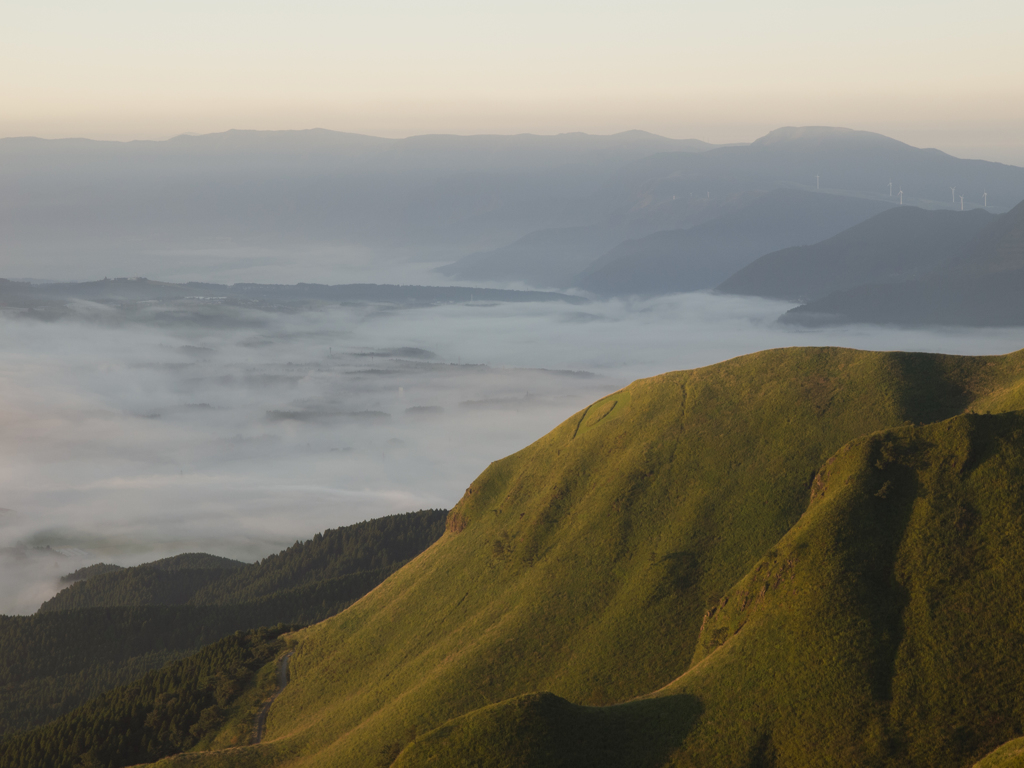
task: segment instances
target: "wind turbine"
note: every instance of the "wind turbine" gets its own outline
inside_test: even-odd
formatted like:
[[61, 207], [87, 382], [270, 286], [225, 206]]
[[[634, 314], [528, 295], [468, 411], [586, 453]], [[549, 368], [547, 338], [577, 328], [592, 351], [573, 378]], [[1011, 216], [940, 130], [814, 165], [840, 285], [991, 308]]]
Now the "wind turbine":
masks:
[[888, 184], [889, 190], [889, 197], [892, 197], [892, 184], [891, 180]]
[[899, 192], [899, 198], [900, 202], [899, 203], [901, 207], [903, 204], [903, 191], [900, 187]]
[[983, 194], [984, 204], [983, 202], [983, 207], [987, 208], [987, 192], [984, 192]]
[[956, 200], [955, 193], [955, 187], [951, 187], [952, 201], [954, 205]]
[[962, 212], [964, 209], [964, 204], [963, 195], [960, 195], [961, 209]]
[[816, 175], [816, 190], [820, 190], [820, 175]]

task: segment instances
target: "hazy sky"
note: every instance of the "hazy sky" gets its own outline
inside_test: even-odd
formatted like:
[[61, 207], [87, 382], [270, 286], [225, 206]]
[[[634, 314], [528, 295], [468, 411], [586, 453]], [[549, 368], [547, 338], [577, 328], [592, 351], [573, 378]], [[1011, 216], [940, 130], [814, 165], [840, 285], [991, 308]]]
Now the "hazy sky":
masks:
[[879, 131], [919, 146], [936, 146], [956, 154], [1024, 163], [1024, 44], [1024, 2], [999, 0], [984, 3], [896, 0], [689, 3], [677, 0], [464, 2], [460, 0], [359, 2], [194, 0], [37, 0], [31, 3], [0, 0], [0, 136], [27, 135], [133, 139], [240, 128], [275, 129], [319, 127], [391, 136], [425, 133], [612, 132], [636, 127], [675, 137], [698, 137], [717, 142], [748, 141], [781, 124], [829, 124]]

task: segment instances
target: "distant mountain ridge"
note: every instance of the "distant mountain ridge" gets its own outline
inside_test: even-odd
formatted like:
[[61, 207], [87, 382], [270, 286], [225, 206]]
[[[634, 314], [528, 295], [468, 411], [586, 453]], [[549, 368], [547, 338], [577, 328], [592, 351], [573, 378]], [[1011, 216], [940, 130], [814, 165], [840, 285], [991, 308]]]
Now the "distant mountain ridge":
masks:
[[[707, 225], [719, 217], [724, 231], [727, 220], [764, 193], [782, 189], [794, 192], [825, 192], [858, 200], [863, 205], [899, 204], [902, 188], [904, 204], [940, 209], [960, 209], [960, 198], [951, 199], [950, 186], [963, 193], [967, 209], [980, 208], [987, 193], [989, 211], [1006, 211], [1024, 198], [1024, 169], [996, 163], [955, 158], [937, 150], [919, 149], [875, 133], [835, 128], [779, 128], [749, 145], [721, 147], [698, 153], [661, 153], [629, 163], [594, 200], [595, 211], [606, 211], [601, 220], [583, 227], [541, 230], [503, 247], [470, 255], [441, 269], [444, 274], [460, 279], [510, 281], [537, 286], [591, 285], [604, 296], [712, 287], [745, 264], [726, 248], [715, 252], [713, 244], [697, 249], [682, 236], [677, 247], [668, 231]], [[748, 261], [785, 246], [778, 237], [748, 242], [742, 258]], [[623, 262], [599, 280], [595, 274], [608, 259], [621, 258]], [[843, 226], [812, 239], [791, 239], [786, 245], [807, 244], [840, 232]], [[717, 264], [731, 259], [731, 271]]]
[[322, 163], [327, 155], [339, 163], [358, 163], [384, 155], [395, 165], [405, 161], [417, 166], [452, 170], [479, 169], [506, 170], [521, 167], [523, 162], [545, 166], [553, 161], [574, 162], [574, 158], [586, 158], [596, 153], [617, 152], [627, 156], [646, 156], [658, 151], [702, 151], [719, 146], [694, 139], [671, 139], [641, 130], [632, 130], [606, 135], [571, 132], [552, 135], [530, 134], [481, 134], [475, 135], [429, 134], [400, 138], [388, 138], [316, 128], [317, 129], [268, 131], [236, 129], [207, 134], [182, 134], [166, 140], [109, 141], [77, 138], [47, 139], [32, 137], [0, 138], [0, 154], [14, 160], [23, 156], [72, 155], [81, 151], [85, 157], [152, 157], [199, 154], [215, 155], [222, 153], [272, 158], [284, 155], [295, 165]]
[[[921, 150], [876, 134], [830, 128], [776, 130], [751, 145], [717, 146], [634, 131], [611, 135], [425, 136], [389, 139], [319, 130], [273, 132], [237, 131], [152, 142], [103, 142], [22, 138], [0, 140], [0, 243], [20, 274], [45, 277], [85, 263], [123, 275], [125, 264], [146, 264], [136, 272], [149, 273], [172, 253], [204, 261], [238, 253], [299, 254], [368, 249], [383, 259], [451, 260], [446, 273], [456, 278], [542, 286], [563, 285], [620, 242], [660, 231], [692, 227], [743, 206], [756, 194], [779, 188], [818, 191], [892, 202], [902, 186], [907, 204], [950, 208], [949, 186], [964, 194], [967, 207], [978, 206], [985, 191], [991, 211], [1005, 211], [1024, 198], [1024, 169], [989, 162], [957, 159], [936, 150]], [[504, 254], [523, 260], [518, 267], [500, 263]], [[487, 254], [492, 254], [493, 274], [486, 269]], [[530, 236], [532, 244], [514, 244]]]
[[[984, 191], [988, 193], [988, 206], [995, 212], [1005, 212], [1024, 199], [1024, 169], [1000, 163], [957, 158], [935, 149], [921, 149], [876, 133], [839, 128], [779, 128], [748, 145], [723, 147], [690, 156], [678, 153], [654, 155], [629, 165], [628, 178], [639, 184], [657, 174], [663, 193], [725, 198], [743, 189], [769, 190], [780, 187], [823, 190], [899, 201], [898, 190], [904, 189], [904, 204], [960, 210], [959, 194], [964, 193], [966, 207], [982, 207]], [[955, 187], [957, 196], [953, 198], [950, 187]], [[893, 183], [891, 196], [887, 183]]]
[[459, 280], [498, 283], [508, 283], [565, 288], [578, 282], [578, 276], [593, 264], [595, 256], [614, 246], [629, 234], [629, 227], [581, 226], [546, 229], [530, 233], [505, 246], [489, 251], [471, 254], [454, 263], [437, 268], [439, 273]]
[[1024, 327], [1024, 202], [1007, 213], [989, 217], [979, 212], [889, 212], [817, 246], [770, 254], [722, 284], [722, 291], [793, 298], [801, 293], [812, 300], [787, 312], [781, 319], [785, 323], [813, 326], [861, 323], [921, 326]]
[[1015, 271], [1000, 275], [985, 275], [968, 279], [955, 275], [941, 275], [904, 283], [868, 284], [830, 294], [818, 300], [793, 308], [781, 316], [780, 322], [797, 326], [818, 327], [854, 324], [887, 325], [903, 327], [931, 327], [1024, 328], [1024, 310], [1021, 299], [1024, 294], [1024, 271]]
[[904, 205], [884, 212], [814, 245], [797, 246], [766, 254], [727, 279], [716, 288], [719, 292], [800, 301], [815, 301], [834, 291], [847, 289], [869, 282], [892, 282], [923, 276], [939, 266], [963, 254], [992, 222], [993, 216], [981, 210], [965, 212], [928, 211]]
[[636, 130], [605, 137], [584, 134], [493, 136], [417, 136], [404, 139], [389, 139], [315, 129], [307, 131], [236, 131], [158, 141], [102, 142], [81, 139], [47, 140], [31, 138], [0, 139], [0, 245], [47, 252], [76, 243], [80, 252], [103, 246], [117, 248], [217, 247], [285, 244], [445, 247], [496, 245], [542, 227], [577, 223], [592, 218], [587, 199], [623, 165], [656, 152], [702, 151], [712, 146], [693, 140], [674, 140]]
[[661, 231], [637, 240], [624, 242], [599, 259], [575, 278], [574, 285], [600, 295], [653, 295], [709, 289], [765, 252], [783, 244], [810, 243], [844, 230], [892, 206], [887, 202], [793, 190], [778, 189], [761, 196], [740, 209], [689, 229]]

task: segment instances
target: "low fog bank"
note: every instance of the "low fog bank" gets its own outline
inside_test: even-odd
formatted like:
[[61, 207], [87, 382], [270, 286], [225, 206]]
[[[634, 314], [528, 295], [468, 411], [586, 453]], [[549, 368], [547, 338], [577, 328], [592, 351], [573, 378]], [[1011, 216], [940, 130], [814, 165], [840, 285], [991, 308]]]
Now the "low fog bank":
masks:
[[637, 378], [707, 364], [768, 347], [826, 345], [973, 354], [1000, 354], [1024, 346], [1024, 330], [908, 331], [867, 326], [809, 330], [781, 326], [774, 320], [792, 304], [730, 296], [683, 294], [639, 303], [618, 300], [581, 304], [476, 302], [412, 308], [366, 305], [301, 312], [232, 311], [232, 323], [205, 306], [203, 312], [120, 316], [116, 307], [83, 306], [78, 318], [47, 322], [0, 314], [0, 403], [0, 613], [30, 613], [59, 588], [58, 576], [99, 560], [129, 565], [185, 551], [202, 551], [252, 561], [323, 530], [381, 515], [427, 507], [450, 507], [487, 464], [525, 446], [595, 399]]
[[458, 283], [434, 270], [464, 255], [464, 250], [446, 247], [420, 248], [344, 245], [300, 246], [269, 243], [238, 243], [228, 241], [197, 245], [156, 247], [146, 243], [132, 243], [128, 248], [112, 242], [96, 246], [79, 242], [10, 247], [4, 255], [4, 278], [84, 283], [105, 278], [145, 276], [153, 280], [181, 283], [185, 282], [293, 284], [299, 282], [333, 284], [340, 282], [433, 285], [449, 285]]

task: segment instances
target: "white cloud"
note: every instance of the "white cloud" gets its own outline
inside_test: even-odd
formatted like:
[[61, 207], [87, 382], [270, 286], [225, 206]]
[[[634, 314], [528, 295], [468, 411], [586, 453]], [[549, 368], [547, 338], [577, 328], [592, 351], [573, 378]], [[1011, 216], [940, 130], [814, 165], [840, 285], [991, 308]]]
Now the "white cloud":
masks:
[[[453, 305], [390, 311], [361, 308], [262, 316], [260, 326], [120, 325], [65, 321], [49, 323], [0, 318], [0, 507], [10, 511], [0, 514], [0, 612], [29, 612], [57, 589], [57, 576], [98, 559], [128, 565], [184, 551], [206, 551], [252, 561], [322, 530], [385, 514], [453, 504], [487, 464], [532, 442], [588, 403], [635, 378], [699, 366], [772, 346], [828, 345], [983, 354], [1011, 351], [1024, 345], [1022, 331], [903, 331], [870, 327], [800, 331], [772, 323], [788, 304], [691, 293], [642, 302], [612, 301], [579, 306], [548, 304]], [[71, 552], [71, 556], [34, 548], [48, 545]]]

